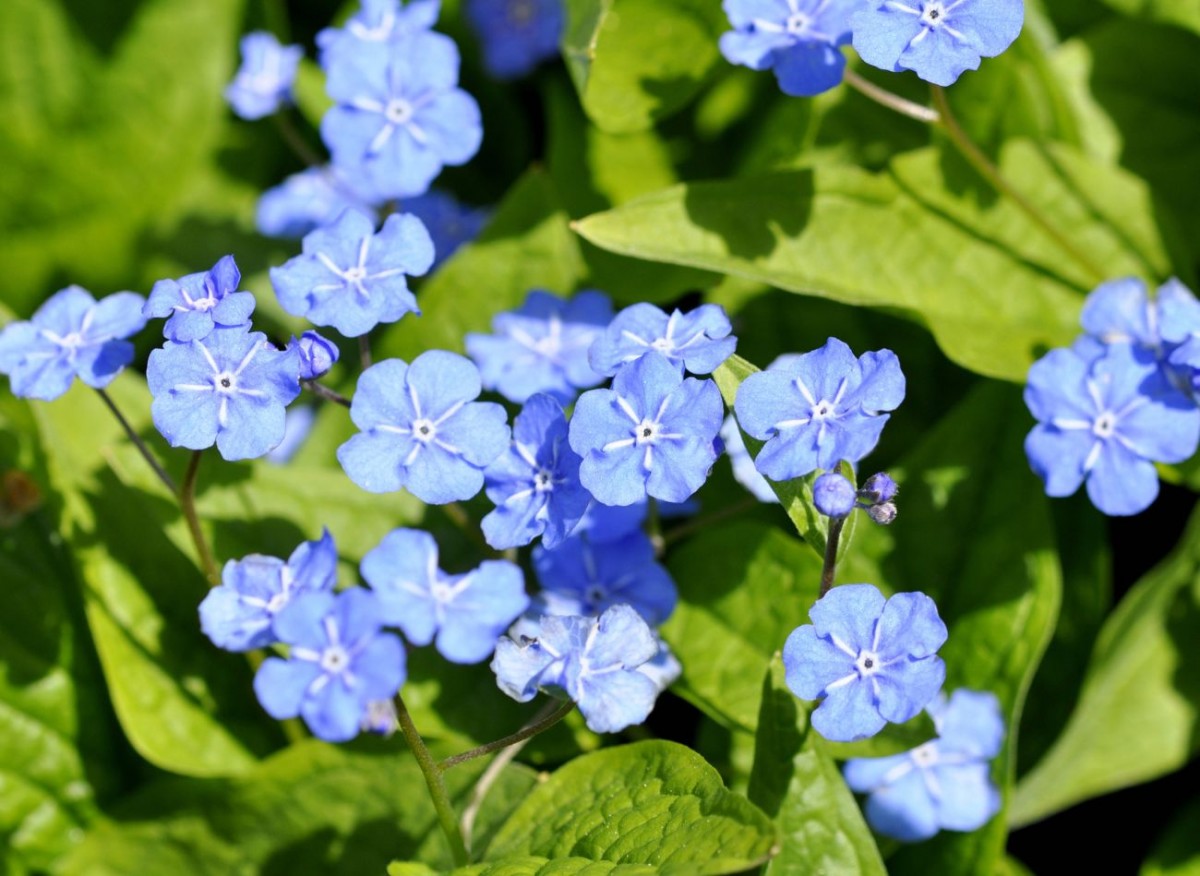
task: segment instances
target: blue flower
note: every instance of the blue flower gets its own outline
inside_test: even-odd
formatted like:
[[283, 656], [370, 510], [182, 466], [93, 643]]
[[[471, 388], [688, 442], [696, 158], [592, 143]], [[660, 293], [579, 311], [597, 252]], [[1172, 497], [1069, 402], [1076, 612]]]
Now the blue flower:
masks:
[[1167, 361], [1176, 374], [1182, 372], [1183, 385], [1190, 389], [1194, 400], [1200, 396], [1200, 333], [1190, 337], [1176, 347]]
[[80, 286], [70, 286], [58, 292], [44, 303], [29, 320], [9, 323], [0, 333], [0, 372], [9, 376], [13, 394], [19, 397], [53, 400], [66, 392], [77, 375], [88, 386], [101, 389], [109, 385], [134, 356], [134, 345], [125, 339], [143, 329], [146, 320], [142, 313], [144, 299], [131, 292], [115, 293], [98, 302]]
[[406, 275], [423, 275], [432, 264], [434, 252], [428, 233], [418, 218], [403, 214], [390, 215], [377, 235], [371, 220], [356, 211], [347, 209], [332, 225], [311, 232], [303, 239], [303, 254], [270, 271], [271, 280], [283, 309], [321, 326], [332, 326], [348, 338], [365, 334], [379, 324], [394, 322], [409, 312], [420, 313], [414, 296], [407, 286]]
[[493, 335], [467, 333], [465, 341], [467, 352], [478, 364], [486, 387], [497, 391], [513, 402], [522, 403], [537, 392], [548, 393], [565, 405], [572, 403], [580, 389], [593, 387], [603, 382], [605, 376], [594, 371], [588, 360], [588, 351], [612, 319], [611, 301], [604, 293], [592, 290], [580, 292], [568, 302], [548, 292], [536, 290], [530, 293], [519, 311], [497, 314], [493, 320]]
[[719, 305], [705, 304], [686, 314], [675, 309], [669, 316], [653, 304], [638, 303], [624, 309], [613, 318], [607, 329], [597, 340], [589, 352], [591, 367], [601, 374], [611, 376], [623, 365], [655, 352], [693, 374], [709, 374], [733, 353], [736, 347], [736, 338], [730, 335], [732, 327], [724, 311]]
[[256, 211], [256, 226], [260, 233], [268, 236], [298, 238], [318, 228], [330, 224], [349, 208], [362, 213], [375, 222], [375, 212], [369, 202], [370, 195], [359, 191], [359, 185], [352, 176], [331, 166], [311, 168], [288, 177], [283, 183], [268, 190], [259, 198]]
[[361, 572], [379, 599], [381, 617], [386, 623], [398, 625], [412, 645], [425, 646], [436, 638], [436, 649], [449, 661], [462, 664], [479, 663], [493, 652], [497, 638], [528, 607], [529, 599], [525, 592], [523, 575], [519, 567], [507, 561], [485, 561], [476, 569], [463, 575], [449, 575], [438, 569], [438, 547], [430, 533], [411, 529], [397, 529], [390, 533], [363, 558]]
[[248, 327], [216, 328], [205, 339], [186, 343], [167, 342], [165, 346], [150, 353], [146, 377], [154, 399], [151, 409], [154, 424], [172, 446], [200, 450], [216, 444], [224, 459], [235, 460], [262, 456], [281, 442], [285, 431], [285, 407], [299, 395], [299, 354], [294, 350], [280, 351], [271, 346], [262, 332], [250, 332]]
[[541, 534], [545, 547], [555, 547], [571, 533], [585, 513], [592, 496], [579, 483], [580, 457], [569, 447], [567, 421], [561, 405], [549, 395], [539, 394], [531, 397], [514, 421], [512, 442], [507, 452], [500, 455], [484, 472], [488, 498], [498, 507], [483, 518], [481, 527], [488, 544], [499, 550], [526, 545]]
[[226, 650], [239, 652], [267, 646], [277, 641], [271, 625], [274, 617], [296, 597], [303, 593], [332, 590], [336, 582], [337, 552], [331, 535], [326, 529], [319, 541], [301, 543], [286, 562], [275, 557], [254, 554], [225, 564], [220, 586], [211, 589], [199, 606], [201, 629], [215, 645]]
[[768, 503], [779, 503], [778, 497], [769, 483], [758, 471], [745, 445], [741, 431], [733, 415], [728, 415], [725, 420], [719, 434], [725, 446], [725, 451], [731, 462], [734, 478], [760, 501]]
[[1158, 494], [1158, 480], [1154, 462], [1182, 462], [1194, 453], [1200, 440], [1200, 408], [1167, 381], [1150, 350], [1128, 344], [1115, 344], [1091, 362], [1074, 349], [1055, 349], [1031, 366], [1024, 400], [1039, 423], [1026, 438], [1025, 447], [1031, 466], [1045, 484], [1047, 494], [1056, 498], [1073, 494], [1086, 481], [1089, 498], [1105, 514], [1119, 516], [1137, 514], [1151, 504]]
[[467, 0], [466, 13], [482, 44], [485, 68], [495, 78], [505, 80], [518, 78], [530, 72], [544, 60], [557, 56], [565, 18], [562, 0]]
[[164, 328], [164, 336], [169, 340], [182, 343], [205, 338], [216, 326], [229, 327], [248, 325], [255, 306], [255, 298], [250, 292], [237, 292], [241, 277], [232, 255], [228, 255], [221, 258], [210, 271], [193, 273], [176, 280], [166, 279], [156, 282], [144, 307], [144, 315], [149, 318], [167, 318]]
[[728, 61], [758, 70], [773, 68], [781, 89], [791, 96], [814, 96], [837, 86], [842, 80], [845, 63], [840, 47], [850, 43], [849, 15], [858, 4], [856, 0], [724, 0], [724, 9], [735, 30], [722, 34], [719, 47]]
[[651, 680], [656, 686], [660, 693], [668, 688], [682, 673], [682, 666], [665, 641], [656, 635], [658, 650], [654, 657], [636, 669]]
[[402, 642], [394, 635], [381, 632], [380, 606], [374, 594], [358, 587], [335, 594], [327, 592], [299, 595], [274, 618], [273, 628], [279, 640], [290, 647], [288, 660], [268, 656], [254, 678], [254, 690], [266, 713], [279, 720], [301, 716], [316, 737], [328, 741], [344, 741], [357, 736], [373, 702], [393, 698], [406, 679], [406, 658]]
[[534, 547], [533, 564], [543, 591], [536, 597], [533, 614], [594, 616], [619, 603], [633, 607], [652, 627], [663, 624], [674, 610], [678, 596], [675, 584], [666, 569], [655, 561], [654, 547], [646, 534], [636, 530], [621, 539], [605, 543], [593, 543], [585, 537], [572, 537], [554, 549]]
[[284, 436], [278, 445], [266, 454], [265, 461], [275, 465], [283, 465], [289, 462], [299, 451], [312, 432], [315, 422], [315, 411], [312, 405], [294, 405], [286, 411]]
[[966, 70], [978, 69], [982, 57], [994, 57], [1004, 52], [1020, 34], [1024, 18], [1023, 0], [870, 0], [850, 18], [854, 49], [867, 64], [889, 71], [913, 70], [920, 78], [937, 85], [949, 86]]
[[483, 489], [483, 469], [507, 449], [510, 438], [506, 412], [500, 404], [475, 401], [482, 389], [477, 369], [468, 359], [448, 352], [435, 350], [421, 354], [410, 365], [398, 360], [381, 361], [361, 374], [351, 408], [351, 418], [362, 432], [340, 446], [337, 456], [348, 476], [363, 489], [379, 493], [405, 489], [426, 503], [441, 504], [468, 499]]
[[734, 406], [738, 421], [745, 433], [766, 442], [756, 460], [757, 469], [773, 481], [785, 481], [808, 474], [817, 469], [833, 470], [840, 461], [858, 462], [874, 448], [889, 416], [881, 412], [894, 410], [905, 397], [905, 381], [895, 354], [888, 350], [869, 352], [856, 359], [848, 346], [833, 337], [819, 350], [781, 359], [768, 370], [750, 375], [740, 386]]
[[410, 0], [402, 6], [400, 0], [362, 0], [359, 11], [346, 21], [344, 28], [326, 28], [319, 32], [316, 38], [321, 66], [327, 71], [357, 54], [364, 46], [385, 44], [412, 34], [430, 30], [436, 24], [440, 11], [440, 0]]
[[673, 502], [683, 502], [703, 484], [718, 454], [714, 445], [725, 412], [719, 390], [711, 380], [685, 379], [676, 365], [656, 353], [639, 359], [616, 374], [612, 389], [590, 390], [579, 399], [570, 422], [569, 438], [571, 446], [583, 459], [580, 470], [581, 482], [599, 502], [611, 505], [631, 505], [650, 496]]
[[886, 600], [877, 588], [866, 583], [837, 586], [814, 604], [808, 613], [812, 624], [799, 627], [788, 636], [783, 653], [787, 686], [801, 699], [822, 701], [812, 715], [812, 726], [826, 738], [835, 741], [855, 741], [875, 735], [887, 722], [904, 723], [919, 713], [939, 691], [945, 679], [945, 663], [935, 654], [948, 637], [933, 600], [921, 593], [899, 593]]
[[597, 733], [616, 732], [646, 720], [660, 691], [654, 671], [644, 673], [638, 670], [659, 654], [659, 645], [647, 624], [635, 610], [626, 605], [616, 605], [597, 618], [544, 616], [533, 630], [528, 623], [521, 627], [537, 636], [521, 635], [519, 642], [507, 637], [499, 639], [491, 666], [501, 690], [519, 702], [528, 702], [540, 689], [576, 701], [588, 727]]
[[477, 153], [482, 140], [482, 125], [479, 107], [472, 97], [457, 87], [460, 55], [451, 39], [432, 32], [416, 32], [383, 44], [363, 44], [358, 51], [328, 65], [327, 92], [337, 103], [322, 119], [321, 134], [332, 155], [334, 164], [358, 175], [368, 184], [375, 200], [405, 198], [423, 194], [445, 165], [462, 165]]
[[829, 472], [817, 477], [812, 486], [814, 504], [820, 513], [831, 518], [844, 518], [854, 510], [858, 497], [855, 488], [847, 478], [837, 472]]
[[947, 699], [940, 693], [927, 709], [934, 720], [938, 735], [934, 740], [903, 754], [888, 757], [847, 760], [844, 769], [845, 780], [853, 791], [870, 794], [865, 807], [866, 819], [877, 832], [908, 843], [928, 839], [940, 830], [973, 831], [985, 825], [1000, 809], [1003, 800], [990, 775], [989, 761], [1000, 753], [1005, 733], [998, 700], [993, 694], [960, 689]]
[[304, 53], [303, 48], [295, 45], [284, 47], [271, 33], [259, 31], [246, 34], [240, 42], [242, 63], [233, 81], [225, 90], [225, 97], [235, 113], [243, 119], [255, 120], [274, 114], [281, 105], [290, 101], [291, 91], [300, 61]]
[[491, 214], [489, 209], [471, 207], [461, 203], [450, 194], [436, 189], [431, 189], [423, 195], [403, 201], [404, 210], [420, 219], [424, 223], [432, 238], [436, 254], [433, 269], [445, 262], [462, 245], [474, 240], [489, 220]]
[[299, 340], [293, 337], [286, 348], [295, 349], [299, 357], [300, 367], [299, 376], [301, 380], [314, 380], [326, 374], [339, 359], [340, 353], [338, 346], [314, 331], [310, 330], [303, 333]]

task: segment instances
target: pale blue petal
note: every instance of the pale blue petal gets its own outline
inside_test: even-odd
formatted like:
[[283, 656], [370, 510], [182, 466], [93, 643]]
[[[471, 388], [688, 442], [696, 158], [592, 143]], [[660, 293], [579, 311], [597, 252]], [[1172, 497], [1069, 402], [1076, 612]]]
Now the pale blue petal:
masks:
[[856, 673], [854, 659], [825, 639], [820, 638], [812, 626], [806, 625], [794, 630], [786, 640], [783, 651], [786, 683], [790, 690], [802, 699], [811, 701], [821, 696], [829, 684]]

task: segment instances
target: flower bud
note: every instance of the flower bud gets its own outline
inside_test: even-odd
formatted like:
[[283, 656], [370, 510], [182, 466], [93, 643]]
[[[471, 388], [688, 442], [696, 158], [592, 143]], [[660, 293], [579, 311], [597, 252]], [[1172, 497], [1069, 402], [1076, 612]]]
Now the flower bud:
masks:
[[312, 330], [304, 332], [298, 340], [294, 338], [288, 346], [298, 349], [301, 361], [300, 380], [312, 380], [323, 376], [338, 360], [340, 352], [337, 346]]
[[814, 504], [821, 513], [832, 518], [844, 518], [854, 509], [857, 495], [851, 482], [840, 474], [829, 472], [817, 478], [813, 485]]
[[867, 513], [873, 521], [881, 525], [889, 525], [895, 520], [897, 513], [897, 509], [896, 505], [890, 502], [885, 502], [868, 508]]
[[858, 492], [858, 501], [865, 506], [878, 505], [891, 502], [897, 494], [898, 487], [894, 480], [886, 473], [878, 473], [869, 477]]

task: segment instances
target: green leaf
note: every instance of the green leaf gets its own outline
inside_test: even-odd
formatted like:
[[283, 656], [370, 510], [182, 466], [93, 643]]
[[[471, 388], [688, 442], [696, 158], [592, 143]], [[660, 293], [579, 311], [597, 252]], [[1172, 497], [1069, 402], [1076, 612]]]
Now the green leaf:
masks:
[[375, 345], [376, 358], [395, 357], [409, 360], [428, 349], [462, 350], [466, 332], [490, 332], [492, 315], [520, 306], [531, 289], [544, 289], [564, 295], [573, 292], [583, 273], [578, 243], [568, 228], [567, 217], [558, 202], [549, 179], [543, 171], [532, 170], [517, 183], [503, 201], [489, 225], [476, 241], [461, 248], [421, 289], [418, 296], [422, 317], [408, 316], [389, 329]]
[[[145, 876], [212, 876], [231, 873], [289, 873], [295, 876], [380, 873], [395, 856], [413, 857], [431, 834], [441, 834], [417, 764], [397, 740], [370, 746], [372, 753], [307, 740], [264, 761], [241, 777], [218, 779], [173, 778], [153, 783], [125, 800], [112, 811], [113, 819], [94, 828], [61, 868], [64, 876], [102, 876], [135, 873]], [[468, 798], [479, 768], [461, 767], [447, 774], [450, 793], [458, 801]]]
[[839, 769], [826, 750], [824, 740], [810, 727], [807, 709], [786, 686], [782, 660], [778, 656], [772, 661], [764, 683], [749, 798], [775, 819], [782, 838], [778, 855], [769, 863], [764, 876], [807, 876], [814, 873], [839, 873], [887, 876], [883, 861], [852, 793], [843, 781]]
[[1135, 19], [1150, 19], [1171, 23], [1188, 28], [1200, 34], [1200, 0], [1103, 0], [1107, 5]]
[[1175, 551], [1136, 584], [1107, 620], [1097, 642], [1077, 706], [1059, 740], [1019, 784], [1011, 817], [1014, 825], [1029, 824], [1088, 798], [1163, 775], [1182, 766], [1195, 754], [1200, 743], [1196, 707], [1200, 699], [1200, 673], [1191, 657], [1200, 626], [1200, 514], [1196, 513]]
[[678, 744], [656, 740], [605, 749], [570, 761], [534, 790], [497, 835], [487, 855], [491, 862], [519, 855], [574, 857], [625, 864], [650, 864], [660, 876], [702, 876], [740, 872], [764, 862], [772, 852], [776, 835], [770, 820], [749, 801], [725, 789], [717, 772], [695, 752]]
[[660, 119], [680, 109], [693, 98], [720, 58], [716, 40], [724, 25], [716, 5], [699, 0], [580, 0], [568, 4], [568, 22], [563, 46], [564, 56], [587, 115], [603, 130], [613, 133], [627, 133], [647, 129]]
[[[893, 308], [926, 323], [945, 354], [960, 365], [986, 375], [1022, 382], [1031, 363], [1049, 347], [1069, 345], [1077, 333], [1081, 293], [1093, 285], [1092, 278], [1059, 251], [1053, 241], [1031, 228], [1027, 217], [1009, 202], [980, 189], [983, 184], [957, 161], [940, 162], [937, 150], [927, 149], [899, 157], [888, 174], [872, 175], [855, 168], [827, 167], [742, 179], [677, 186], [577, 222], [575, 228], [585, 239], [612, 251], [649, 260], [688, 265], [761, 281], [786, 290], [859, 305]], [[1043, 147], [1016, 140], [1005, 147], [1002, 164], [1008, 179], [1112, 275], [1170, 273], [1145, 185], [1128, 174], [1090, 161], [1065, 147]]]
[[519, 856], [489, 863], [476, 864], [447, 871], [436, 871], [420, 863], [395, 862], [388, 867], [388, 876], [657, 876], [661, 871], [652, 866], [636, 864], [621, 864], [574, 857], [550, 859], [533, 856]]
[[[890, 585], [896, 590], [921, 590], [934, 598], [950, 634], [940, 653], [947, 666], [946, 692], [962, 687], [990, 691], [999, 697], [1007, 731], [1006, 746], [992, 767], [1007, 807], [1011, 794], [1019, 723], [1026, 692], [1053, 631], [1061, 596], [1061, 579], [1048, 503], [1039, 480], [1029, 471], [1022, 447], [1029, 420], [1018, 389], [987, 381], [976, 387], [894, 471], [900, 487], [900, 517], [890, 529], [896, 547], [883, 563]], [[940, 876], [969, 876], [992, 871], [1002, 856], [1007, 835], [1005, 810], [981, 829], [970, 834], [943, 833], [923, 844], [903, 848], [888, 860], [893, 876], [936, 873]]]
[[1139, 871], [1139, 876], [1200, 876], [1200, 799], [1195, 799], [1175, 815], [1166, 829], [1156, 842], [1153, 849]]
[[926, 712], [922, 712], [904, 724], [889, 724], [881, 731], [874, 736], [857, 742], [824, 742], [824, 750], [833, 757], [839, 760], [854, 758], [869, 758], [884, 757], [904, 753], [933, 739], [937, 735], [933, 720]]

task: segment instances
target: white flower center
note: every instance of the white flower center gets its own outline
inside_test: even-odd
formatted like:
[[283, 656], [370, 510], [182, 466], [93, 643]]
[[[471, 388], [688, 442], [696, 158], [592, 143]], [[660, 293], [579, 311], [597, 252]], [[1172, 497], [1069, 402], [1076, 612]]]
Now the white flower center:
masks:
[[824, 399], [822, 399], [811, 407], [811, 418], [816, 421], [823, 421], [832, 418], [836, 416], [836, 407], [834, 403]]
[[947, 10], [944, 3], [936, 1], [923, 4], [920, 21], [925, 26], [931, 28], [936, 28], [944, 24], [947, 17]]
[[347, 269], [343, 275], [345, 280], [352, 283], [359, 282], [367, 278], [367, 271], [365, 267], [359, 266], [355, 266]]
[[412, 433], [414, 438], [418, 441], [425, 444], [433, 441], [436, 436], [436, 426], [431, 420], [423, 418], [414, 421], [412, 425]]
[[938, 752], [935, 743], [931, 741], [924, 744], [914, 749], [910, 753], [910, 757], [916, 767], [924, 769], [934, 766], [939, 760]]
[[444, 604], [451, 602], [455, 594], [455, 588], [446, 582], [441, 580], [435, 580], [430, 586], [430, 595], [436, 602]]
[[859, 653], [855, 663], [855, 667], [861, 677], [867, 677], [878, 672], [880, 668], [880, 660], [877, 654], [870, 651], [864, 650]]
[[350, 665], [350, 656], [346, 649], [340, 645], [331, 645], [322, 652], [320, 660], [320, 666], [328, 674], [339, 674], [345, 671]]
[[553, 472], [542, 467], [534, 476], [534, 486], [536, 491], [540, 493], [549, 492], [553, 490]]
[[1092, 431], [1095, 436], [1101, 439], [1106, 439], [1110, 438], [1115, 434], [1117, 425], [1117, 417], [1112, 411], [1105, 411], [1096, 418], [1092, 425]]
[[648, 419], [644, 419], [636, 426], [635, 433], [635, 439], [637, 444], [654, 443], [657, 436], [661, 428], [659, 424]]
[[389, 122], [395, 125], [405, 125], [413, 118], [413, 106], [407, 101], [400, 98], [394, 98], [385, 106], [385, 116]]
[[807, 16], [801, 13], [796, 13], [788, 17], [785, 25], [788, 32], [798, 36], [805, 34], [811, 25], [811, 19]]
[[84, 338], [80, 332], [72, 332], [61, 338], [60, 345], [64, 347], [73, 349], [78, 347], [83, 344]]
[[232, 394], [236, 392], [237, 386], [236, 374], [230, 372], [223, 372], [218, 374], [213, 378], [215, 390], [219, 393], [226, 394]]
[[269, 613], [274, 614], [278, 613], [289, 601], [287, 592], [281, 592], [272, 597], [266, 604], [266, 608]]

